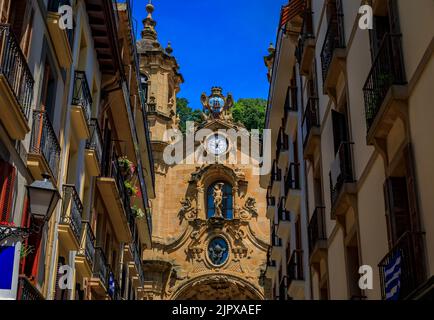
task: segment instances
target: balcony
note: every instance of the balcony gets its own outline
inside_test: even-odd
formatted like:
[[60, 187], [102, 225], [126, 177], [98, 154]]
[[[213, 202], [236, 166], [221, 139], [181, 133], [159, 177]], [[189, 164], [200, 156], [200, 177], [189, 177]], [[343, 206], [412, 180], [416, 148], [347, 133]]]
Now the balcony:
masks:
[[58, 60], [61, 66], [66, 69], [70, 68], [72, 64], [72, 56], [71, 45], [73, 33], [73, 29], [62, 28], [59, 23], [60, 21], [61, 15], [59, 12], [59, 7], [66, 5], [71, 5], [71, 0], [49, 0], [47, 8], [47, 22], [48, 30], [54, 46]]
[[281, 259], [282, 251], [282, 242], [281, 238], [277, 235], [277, 225], [274, 225], [273, 228], [271, 236], [271, 244], [272, 246], [271, 251], [271, 255], [270, 259], [275, 261], [279, 261]]
[[281, 186], [282, 178], [281, 169], [279, 168], [278, 167], [276, 160], [273, 164], [273, 167], [271, 173], [271, 196], [278, 198], [280, 197]]
[[301, 75], [305, 76], [309, 76], [312, 68], [312, 65], [315, 54], [315, 46], [316, 42], [313, 34], [308, 34], [304, 33], [301, 37], [299, 43], [300, 67], [300, 71]]
[[383, 258], [379, 264], [379, 268], [382, 294], [382, 299], [390, 299], [390, 295], [394, 290], [399, 281], [400, 285], [397, 294], [397, 298], [401, 300], [405, 299], [423, 283], [426, 279], [424, 245], [423, 247], [424, 237], [423, 233], [411, 232], [405, 232], [400, 238], [387, 255]]
[[402, 59], [401, 35], [392, 35], [388, 34], [384, 38], [376, 56], [364, 87], [365, 112], [367, 128], [367, 140], [368, 144], [374, 145], [377, 140], [385, 140], [397, 118], [406, 114], [407, 104], [406, 83], [403, 58]]
[[108, 267], [109, 269], [109, 283], [108, 294], [112, 301], [113, 300], [122, 300], [120, 288], [119, 283], [110, 267]]
[[305, 295], [305, 285], [303, 267], [303, 250], [294, 250], [291, 257], [287, 267], [287, 276], [288, 294], [291, 298], [295, 300], [299, 300], [304, 299]]
[[95, 248], [95, 252], [93, 268], [93, 275], [91, 280], [91, 284], [92, 288], [100, 297], [104, 297], [107, 295], [108, 285], [108, 267], [106, 258], [102, 248], [99, 247]]
[[33, 110], [33, 120], [32, 133], [29, 153], [27, 159], [27, 166], [32, 174], [33, 178], [36, 180], [42, 180], [42, 174], [47, 173], [53, 178], [53, 181], [57, 181], [61, 149], [56, 135], [51, 122], [46, 112], [41, 110]]
[[313, 158], [316, 149], [320, 143], [320, 118], [318, 106], [318, 99], [311, 96], [308, 100], [303, 118], [302, 127], [302, 135], [304, 151], [304, 158], [306, 159]]
[[284, 108], [284, 116], [283, 125], [285, 129], [284, 133], [291, 136], [292, 139], [295, 139], [297, 131], [298, 115], [298, 106], [297, 91], [297, 87], [293, 86], [288, 88], [287, 95]]
[[134, 253], [133, 257], [135, 266], [137, 272], [137, 276], [133, 278], [133, 282], [134, 282], [136, 286], [143, 286], [144, 282], [144, 272], [142, 264], [142, 258], [140, 248], [135, 242], [133, 254]]
[[75, 71], [74, 80], [74, 89], [72, 101], [71, 112], [71, 120], [77, 136], [80, 139], [90, 139], [91, 135], [89, 126], [91, 115], [92, 99], [91, 94], [87, 80], [85, 72], [79, 71]]
[[308, 227], [309, 248], [310, 258], [310, 263], [319, 263], [321, 259], [325, 259], [327, 251], [327, 237], [325, 221], [325, 207], [317, 207], [314, 212], [310, 220]]
[[276, 271], [276, 261], [271, 259], [271, 249], [270, 247], [267, 253], [267, 266], [265, 276], [269, 279], [273, 279], [275, 275]]
[[132, 214], [131, 211], [130, 196], [127, 192], [125, 185], [124, 178], [119, 167], [117, 160], [113, 160], [110, 167], [106, 169], [102, 177], [97, 178], [97, 186], [107, 209], [110, 219], [119, 241], [127, 243], [131, 242], [132, 238], [131, 232], [129, 224], [129, 220]]
[[278, 280], [280, 281], [279, 288], [279, 296], [277, 297], [279, 301], [283, 301], [287, 300], [287, 277], [283, 277]]
[[133, 241], [132, 243], [125, 245], [124, 252], [125, 257], [128, 262], [128, 266], [130, 271], [129, 274], [132, 275], [133, 281], [135, 286], [139, 286], [143, 285], [144, 277], [140, 248], [137, 242]]
[[282, 197], [280, 203], [278, 211], [278, 222], [277, 235], [282, 239], [289, 240], [290, 236], [291, 226], [291, 219], [290, 212], [285, 209], [285, 199], [286, 198]]
[[80, 247], [82, 231], [83, 227], [82, 222], [83, 205], [75, 188], [75, 186], [71, 185], [63, 185], [63, 195], [62, 199], [63, 203], [61, 216], [58, 228], [59, 238], [65, 248], [71, 251], [78, 251]]
[[300, 163], [291, 163], [289, 167], [285, 181], [285, 191], [286, 199], [285, 208], [290, 211], [296, 214], [299, 214], [300, 208], [301, 197], [300, 178]]
[[284, 129], [280, 127], [279, 134], [277, 143], [277, 147], [278, 165], [280, 169], [284, 169], [287, 167], [289, 160], [289, 138], [287, 134], [285, 134]]
[[91, 176], [99, 176], [101, 172], [101, 163], [103, 150], [102, 149], [102, 137], [100, 129], [98, 123], [97, 119], [91, 119], [89, 124], [90, 132], [90, 139], [87, 140], [85, 150], [85, 157], [86, 165]]
[[90, 224], [84, 220], [82, 230], [83, 230], [80, 243], [80, 248], [76, 256], [75, 261], [76, 266], [78, 271], [80, 272], [82, 276], [90, 278], [92, 275], [93, 268], [95, 257], [95, 237]]
[[39, 291], [31, 282], [26, 276], [22, 275], [20, 275], [18, 280], [17, 299], [18, 300], [36, 301], [37, 300], [45, 300], [44, 297]]
[[331, 166], [329, 177], [330, 178], [331, 202], [332, 210], [331, 208], [332, 219], [338, 218], [336, 216], [344, 215], [350, 207], [355, 207], [356, 184], [353, 176], [352, 149], [353, 143], [343, 142], [340, 146], [336, 155], [336, 157]]
[[25, 57], [20, 48], [19, 42], [16, 38], [10, 25], [0, 24], [0, 107], [0, 118], [11, 139], [18, 140], [24, 140], [26, 134], [30, 132], [28, 121], [31, 108], [34, 84], [34, 80], [29, 68]]
[[268, 187], [267, 196], [267, 210], [266, 215], [269, 220], [274, 221], [276, 204], [276, 198], [272, 196], [271, 195], [271, 187]]
[[137, 229], [141, 242], [146, 244], [151, 245], [152, 239], [152, 216], [151, 209], [146, 207], [145, 212], [145, 217], [141, 218], [135, 218], [136, 226], [137, 224]]
[[330, 20], [321, 53], [322, 70], [324, 93], [336, 98], [337, 96], [337, 91], [336, 87], [340, 77], [343, 73], [345, 69], [345, 63], [346, 55], [344, 31], [343, 13], [338, 13], [336, 18]]

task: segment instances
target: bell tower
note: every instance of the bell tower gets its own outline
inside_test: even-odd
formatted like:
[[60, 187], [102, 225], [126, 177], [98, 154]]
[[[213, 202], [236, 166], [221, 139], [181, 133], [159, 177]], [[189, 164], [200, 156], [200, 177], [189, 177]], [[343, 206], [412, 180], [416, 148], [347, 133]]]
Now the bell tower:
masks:
[[179, 66], [175, 57], [172, 55], [173, 51], [170, 41], [165, 49], [159, 43], [156, 30], [156, 22], [152, 16], [154, 10], [154, 6], [150, 1], [146, 6], [147, 16], [143, 21], [143, 29], [141, 33], [141, 38], [137, 43], [137, 50], [140, 57], [140, 69], [142, 82], [147, 85], [147, 92], [148, 118], [150, 123], [151, 139], [153, 141], [164, 142], [164, 133], [166, 129], [177, 128], [176, 113], [176, 95], [180, 90], [180, 84], [184, 81], [182, 76], [179, 72]]

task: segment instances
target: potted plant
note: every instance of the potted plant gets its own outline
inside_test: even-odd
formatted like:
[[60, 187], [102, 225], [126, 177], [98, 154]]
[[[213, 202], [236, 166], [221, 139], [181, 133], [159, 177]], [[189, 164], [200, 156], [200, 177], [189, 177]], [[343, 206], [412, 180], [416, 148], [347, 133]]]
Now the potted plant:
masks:
[[127, 181], [124, 182], [124, 185], [129, 196], [137, 195], [138, 189], [132, 182], [127, 180]]
[[133, 213], [135, 217], [135, 218], [139, 219], [143, 219], [145, 216], [145, 212], [140, 208], [136, 205], [135, 206], [131, 208]]
[[135, 167], [133, 163], [125, 156], [118, 158], [119, 169], [120, 167], [121, 172], [124, 177], [128, 177], [135, 173]]

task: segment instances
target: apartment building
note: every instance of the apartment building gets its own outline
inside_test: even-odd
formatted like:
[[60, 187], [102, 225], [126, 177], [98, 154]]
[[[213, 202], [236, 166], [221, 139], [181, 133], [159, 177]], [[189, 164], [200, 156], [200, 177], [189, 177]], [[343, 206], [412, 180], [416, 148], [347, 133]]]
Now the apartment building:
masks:
[[[27, 300], [42, 299], [81, 300], [114, 299], [141, 299], [143, 292], [142, 252], [151, 246], [152, 225], [149, 200], [155, 196], [153, 164], [150, 146], [144, 94], [145, 89], [140, 80], [130, 1], [6, 0], [0, 2], [1, 14], [1, 127], [1, 177], [0, 181], [1, 201], [1, 259], [10, 265], [10, 278], [3, 281], [0, 290], [2, 298]], [[40, 187], [41, 183], [51, 189], [53, 196], [45, 217], [35, 214], [42, 198], [31, 197], [32, 187]], [[61, 21], [68, 12], [71, 8], [73, 29], [59, 27]]]
[[[307, 196], [306, 192], [305, 165], [303, 158], [303, 150], [301, 126], [302, 118], [301, 95], [298, 89], [301, 85], [299, 70], [295, 66], [296, 62], [295, 51], [297, 42], [294, 34], [298, 34], [302, 20], [299, 13], [292, 22], [292, 26], [279, 31], [277, 36], [276, 47], [270, 46], [269, 55], [264, 59], [268, 70], [270, 85], [268, 106], [266, 118], [266, 128], [272, 128], [271, 147], [271, 152], [273, 164], [270, 174], [261, 176], [261, 186], [267, 189], [267, 216], [270, 220], [271, 234], [271, 243], [265, 276], [271, 280], [269, 298], [282, 300], [295, 299], [310, 299], [311, 295], [310, 289], [309, 254], [307, 234], [302, 231], [307, 229], [308, 215], [306, 204]], [[301, 11], [300, 7], [295, 7], [295, 11]]]
[[[276, 48], [266, 60], [269, 67], [271, 85], [267, 124], [273, 131], [273, 143], [279, 144], [279, 129], [290, 135], [291, 131], [299, 133], [301, 169], [300, 194], [304, 196], [307, 223], [300, 233], [308, 237], [308, 274], [310, 281], [304, 282], [313, 299], [425, 299], [433, 297], [433, 221], [431, 213], [434, 205], [430, 192], [434, 175], [432, 168], [433, 146], [430, 140], [429, 127], [434, 115], [429, 105], [431, 84], [434, 76], [433, 41], [433, 26], [434, 2], [422, 0], [416, 3], [400, 0], [351, 1], [333, 0], [293, 1], [284, 9], [290, 11], [288, 22], [280, 29]], [[281, 100], [287, 90], [290, 77], [295, 79], [299, 110], [298, 118], [287, 129], [288, 120], [278, 129], [271, 125], [285, 114], [286, 104]], [[360, 7], [367, 4], [371, 6], [373, 15], [373, 29], [359, 28], [359, 20], [365, 18], [359, 12]], [[284, 274], [279, 272], [279, 260], [270, 255], [267, 273], [276, 279], [276, 285]], [[372, 268], [372, 288], [358, 285], [362, 270], [370, 278], [369, 268]], [[276, 147], [276, 164], [282, 156], [282, 150]], [[279, 297], [277, 288], [272, 298]], [[292, 234], [299, 230], [292, 225]]]

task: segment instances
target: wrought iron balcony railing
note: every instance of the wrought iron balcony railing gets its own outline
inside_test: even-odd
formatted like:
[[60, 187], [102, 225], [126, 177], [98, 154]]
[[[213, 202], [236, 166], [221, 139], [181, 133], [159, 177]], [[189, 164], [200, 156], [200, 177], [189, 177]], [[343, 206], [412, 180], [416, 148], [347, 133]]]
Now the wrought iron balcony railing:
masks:
[[[120, 169], [117, 156], [115, 156], [115, 160], [108, 162], [102, 164], [103, 169], [102, 170], [102, 176], [112, 178], [115, 182], [119, 193], [119, 197], [123, 205], [124, 211], [129, 224], [131, 226], [133, 214], [131, 208], [130, 196], [133, 196], [129, 194], [125, 185], [125, 179]], [[130, 231], [133, 233], [133, 230]]]
[[424, 234], [420, 232], [412, 232], [408, 231], [401, 236], [393, 247], [385, 257], [380, 261], [379, 266], [382, 294], [382, 298], [385, 299], [391, 298], [387, 295], [392, 293], [396, 283], [399, 282], [399, 299], [404, 299], [422, 284], [426, 279], [424, 252], [423, 246]]
[[282, 174], [281, 173], [281, 169], [277, 167], [277, 162], [275, 161], [273, 165], [273, 167], [271, 173], [271, 185], [275, 182], [281, 181]]
[[308, 100], [303, 118], [302, 127], [302, 134], [303, 142], [304, 146], [306, 146], [311, 129], [315, 127], [319, 128], [320, 126], [320, 119], [318, 105], [318, 99], [314, 97], [310, 97]]
[[310, 220], [308, 227], [309, 249], [311, 255], [317, 243], [322, 240], [326, 241], [327, 237], [325, 223], [325, 207], [317, 207], [314, 212]]
[[91, 134], [90, 138], [86, 142], [86, 149], [94, 150], [96, 154], [98, 161], [99, 164], [101, 165], [103, 151], [102, 144], [102, 137], [100, 128], [98, 123], [98, 119], [92, 118], [89, 125]]
[[343, 19], [343, 14], [338, 12], [335, 18], [332, 18], [329, 23], [321, 53], [322, 71], [323, 81], [325, 82], [333, 57], [335, 50], [341, 48], [345, 48], [345, 43]]
[[51, 122], [48, 115], [45, 111], [41, 110], [33, 110], [33, 121], [31, 141], [30, 149], [30, 153], [39, 154], [43, 156], [47, 163], [51, 172], [52, 176], [57, 179], [59, 167], [61, 148]]
[[108, 281], [109, 271], [106, 258], [103, 250], [101, 247], [95, 247], [95, 252], [93, 270], [93, 276], [100, 279], [101, 283], [102, 282], [106, 289], [108, 289]]
[[108, 293], [112, 300], [120, 300], [122, 299], [121, 294], [119, 283], [114, 275], [114, 274], [110, 267], [108, 267], [109, 269], [109, 284]]
[[285, 133], [283, 128], [281, 127], [279, 131], [279, 133], [277, 143], [277, 153], [280, 157], [280, 153], [283, 152], [288, 151], [289, 149], [289, 138], [287, 134]]
[[271, 240], [273, 248], [274, 247], [280, 247], [282, 246], [282, 242], [281, 238], [277, 235], [277, 225], [274, 225], [272, 229]]
[[78, 194], [74, 185], [63, 185], [63, 204], [60, 222], [60, 224], [65, 224], [70, 226], [76, 239], [79, 244], [83, 226], [82, 224], [82, 220], [83, 206]]
[[293, 281], [303, 281], [304, 279], [303, 266], [303, 251], [301, 250], [294, 250], [288, 263], [287, 268], [287, 276], [288, 284], [287, 282], [288, 287], [290, 286]]
[[330, 180], [331, 200], [332, 206], [335, 204], [345, 183], [350, 183], [354, 182], [353, 174], [352, 153], [352, 149], [353, 143], [349, 142], [342, 142], [337, 152], [336, 157], [331, 166], [331, 169], [329, 175]]
[[135, 265], [139, 275], [140, 283], [143, 284], [144, 278], [144, 273], [141, 260], [141, 253], [138, 245], [136, 241], [133, 241], [130, 245], [131, 250], [133, 254], [133, 257]]
[[91, 94], [85, 72], [81, 71], [75, 71], [74, 80], [74, 90], [72, 100], [72, 104], [76, 106], [80, 106], [82, 109], [85, 116], [86, 122], [89, 124], [91, 116], [92, 99]]
[[289, 86], [288, 89], [286, 98], [284, 108], [285, 113], [290, 112], [297, 112], [298, 110], [298, 98], [297, 93], [298, 91], [296, 86]]
[[285, 195], [287, 195], [290, 190], [299, 190], [300, 188], [300, 164], [298, 163], [291, 163], [289, 167], [285, 181]]
[[18, 285], [17, 296], [17, 300], [45, 300], [43, 296], [39, 291], [30, 281], [26, 276], [22, 275], [19, 276]]
[[[28, 65], [25, 57], [21, 50], [18, 40], [16, 38], [11, 26], [7, 24], [0, 24], [0, 74], [5, 77], [10, 88], [14, 94], [16, 100], [19, 104], [22, 112], [26, 119], [29, 118], [33, 96], [34, 79]], [[9, 106], [1, 106], [5, 108]]]
[[401, 35], [397, 35], [387, 34], [384, 38], [372, 65], [371, 69], [363, 89], [365, 102], [365, 112], [368, 131], [370, 129], [389, 90], [394, 85], [404, 85], [406, 82], [402, 52]]
[[279, 205], [278, 212], [278, 218], [279, 222], [288, 222], [291, 220], [290, 215], [290, 211], [286, 210], [285, 206], [286, 198], [284, 197], [282, 197]]
[[87, 260], [90, 266], [93, 266], [95, 257], [95, 237], [90, 224], [88, 221], [83, 221], [83, 234], [82, 241], [78, 254], [86, 257]]
[[283, 301], [287, 299], [287, 277], [283, 277], [281, 278], [280, 279], [279, 290], [279, 294], [278, 299], [279, 301]]
[[266, 196], [267, 200], [267, 205], [270, 206], [275, 206], [275, 202], [276, 202], [274, 197], [272, 195], [272, 187], [271, 182], [270, 184], [267, 188], [267, 192]]
[[304, 13], [304, 18], [303, 23], [302, 32], [299, 39], [298, 45], [296, 51], [296, 56], [299, 63], [301, 63], [306, 41], [309, 39], [313, 39], [315, 38], [313, 26], [313, 13], [311, 9], [306, 9]]

